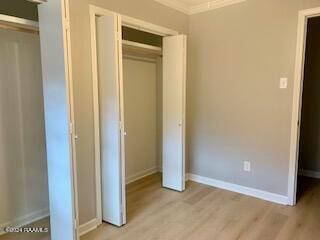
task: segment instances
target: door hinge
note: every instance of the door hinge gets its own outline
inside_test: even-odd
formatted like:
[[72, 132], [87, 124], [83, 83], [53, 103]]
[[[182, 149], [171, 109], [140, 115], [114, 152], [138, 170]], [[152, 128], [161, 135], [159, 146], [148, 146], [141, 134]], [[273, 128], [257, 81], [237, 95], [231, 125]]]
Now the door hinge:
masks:
[[117, 31], [116, 33], [117, 37], [116, 36], [117, 40], [118, 41], [122, 40], [122, 36], [121, 32]]
[[70, 22], [68, 18], [65, 18], [64, 25], [66, 30], [70, 30]]
[[73, 123], [69, 123], [69, 132], [72, 138], [73, 137], [76, 141], [78, 139], [78, 135], [76, 133], [75, 128]]
[[69, 133], [72, 135], [74, 131], [73, 129], [74, 129], [73, 125], [74, 127], [73, 123], [69, 123]]
[[77, 229], [78, 228], [77, 223], [77, 219], [74, 219], [74, 229]]

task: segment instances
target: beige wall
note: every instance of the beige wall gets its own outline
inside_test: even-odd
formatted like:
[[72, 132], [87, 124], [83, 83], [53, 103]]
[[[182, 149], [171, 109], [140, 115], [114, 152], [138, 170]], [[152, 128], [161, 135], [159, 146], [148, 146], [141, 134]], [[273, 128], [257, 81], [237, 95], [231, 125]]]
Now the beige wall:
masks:
[[[189, 38], [187, 116], [188, 131], [187, 136], [188, 145], [187, 150], [191, 173], [287, 196], [289, 160], [293, 76], [295, 56], [298, 10], [320, 6], [320, 0], [250, 0], [246, 2], [204, 13], [191, 16], [189, 20]], [[279, 81], [281, 77], [289, 77], [289, 88], [285, 90], [279, 90]], [[252, 172], [248, 173], [243, 171], [243, 161], [251, 161]]]
[[3, 0], [1, 1], [0, 2], [0, 14], [2, 14], [24, 18], [37, 21], [38, 17], [37, 5], [33, 3], [29, 2], [25, 0]]
[[[184, 32], [188, 32], [188, 74], [187, 107], [187, 164], [191, 173], [283, 195], [287, 195], [292, 93], [298, 10], [320, 6], [319, 0], [252, 0], [220, 9], [190, 16], [185, 15], [149, 0], [132, 1], [128, 0], [70, 0], [72, 53], [76, 112], [76, 129], [79, 136], [77, 147], [80, 223], [85, 223], [95, 217], [95, 197], [93, 137], [92, 92], [90, 42], [88, 4], [92, 4]], [[289, 89], [279, 90], [279, 77], [289, 77]], [[252, 171], [248, 173], [243, 171], [243, 161], [251, 161]]]
[[70, 18], [71, 28], [72, 54], [73, 67], [74, 89], [76, 128], [79, 138], [77, 142], [77, 158], [79, 199], [80, 219], [80, 224], [86, 223], [96, 217], [95, 192], [94, 161], [93, 117], [91, 65], [90, 35], [89, 16], [89, 4], [93, 4], [120, 13], [183, 32], [188, 32], [188, 23], [187, 16], [150, 0], [78, 0], [70, 0], [71, 20]]
[[137, 60], [124, 59], [123, 64], [124, 88], [124, 107], [126, 135], [126, 143], [125, 147], [126, 161], [126, 174], [127, 180], [129, 180], [142, 175], [149, 170], [158, 168], [157, 163], [157, 89], [157, 67], [155, 63]]
[[305, 69], [303, 87], [303, 100], [301, 120], [301, 133], [300, 144], [299, 165], [300, 169], [308, 170], [318, 172], [320, 172], [320, 150], [319, 146], [320, 134], [320, 101], [319, 97], [320, 87], [320, 50], [319, 46], [320, 40], [320, 17], [309, 19], [308, 26], [306, 52]]

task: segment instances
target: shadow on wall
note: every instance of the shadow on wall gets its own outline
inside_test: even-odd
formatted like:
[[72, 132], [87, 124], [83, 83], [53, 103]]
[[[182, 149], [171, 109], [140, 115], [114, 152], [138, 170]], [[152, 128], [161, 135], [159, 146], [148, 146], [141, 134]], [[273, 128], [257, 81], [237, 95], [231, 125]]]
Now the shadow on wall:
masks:
[[0, 14], [8, 15], [27, 19], [31, 20], [38, 21], [38, 14], [37, 5], [33, 3], [29, 2], [25, 0], [1, 0], [0, 3]]

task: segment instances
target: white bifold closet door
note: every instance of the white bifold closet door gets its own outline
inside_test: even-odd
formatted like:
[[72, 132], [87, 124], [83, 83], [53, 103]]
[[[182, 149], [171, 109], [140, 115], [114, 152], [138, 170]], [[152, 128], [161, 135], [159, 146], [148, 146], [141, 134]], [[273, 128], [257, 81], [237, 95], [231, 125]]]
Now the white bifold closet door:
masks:
[[[102, 214], [102, 219], [106, 222], [119, 226], [126, 224], [125, 193], [125, 143], [123, 95], [122, 50], [121, 21], [121, 17], [114, 13], [96, 18], [97, 34], [97, 46], [99, 111], [101, 174]], [[163, 41], [163, 135], [163, 186], [174, 190], [181, 191], [185, 189], [185, 117], [186, 47], [186, 36], [184, 35], [165, 37]]]
[[51, 240], [74, 240], [78, 239], [77, 220], [76, 196], [74, 187], [77, 183], [74, 177], [74, 160], [72, 138], [70, 122], [71, 115], [70, 112], [71, 95], [69, 91], [70, 83], [69, 66], [68, 55], [70, 54], [67, 42], [67, 28], [65, 26], [67, 0], [50, 0], [43, 3], [38, 6], [41, 49], [41, 54], [43, 85], [44, 106], [45, 116], [46, 142], [48, 173], [49, 194], [51, 234]]
[[125, 175], [124, 166], [125, 162], [124, 149], [124, 142], [123, 103], [122, 70], [122, 54], [121, 31], [121, 18], [115, 14], [110, 13], [110, 15], [97, 18], [97, 40], [98, 74], [100, 129], [100, 141], [102, 202], [102, 220], [118, 226], [124, 225], [126, 220], [125, 211]]
[[186, 72], [186, 35], [178, 35], [163, 38], [163, 186], [178, 191], [184, 191], [185, 187], [185, 122]]

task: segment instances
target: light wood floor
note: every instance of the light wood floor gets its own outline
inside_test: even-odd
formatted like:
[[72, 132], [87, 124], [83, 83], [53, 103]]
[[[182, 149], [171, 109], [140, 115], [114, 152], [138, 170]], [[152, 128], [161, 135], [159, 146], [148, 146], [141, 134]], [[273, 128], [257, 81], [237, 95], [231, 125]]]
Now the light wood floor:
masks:
[[[237, 240], [320, 240], [320, 180], [316, 180], [307, 178], [299, 179], [299, 193], [301, 197], [296, 207], [288, 207], [275, 204], [239, 194], [210, 187], [189, 181], [185, 192], [179, 193], [162, 188], [160, 175], [156, 174], [131, 184], [127, 188], [127, 213], [128, 223], [120, 229], [108, 224], [104, 224], [95, 230], [83, 236], [80, 240]], [[0, 236], [0, 240], [50, 240], [49, 234], [9, 234]], [[48, 226], [49, 220], [45, 219], [33, 224], [33, 226]]]
[[221, 240], [298, 240], [320, 240], [320, 180], [304, 179], [305, 186], [302, 191], [302, 196], [296, 207], [288, 207], [279, 205], [231, 192], [214, 188], [189, 181], [185, 192], [180, 193], [161, 188], [160, 175], [153, 175], [128, 186], [127, 191], [127, 224], [121, 228], [115, 227], [108, 224], [104, 224], [95, 230], [83, 236], [80, 240]]

